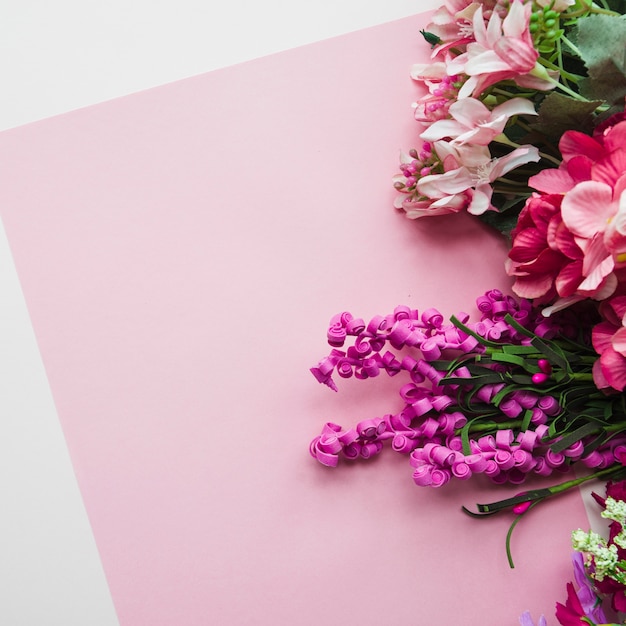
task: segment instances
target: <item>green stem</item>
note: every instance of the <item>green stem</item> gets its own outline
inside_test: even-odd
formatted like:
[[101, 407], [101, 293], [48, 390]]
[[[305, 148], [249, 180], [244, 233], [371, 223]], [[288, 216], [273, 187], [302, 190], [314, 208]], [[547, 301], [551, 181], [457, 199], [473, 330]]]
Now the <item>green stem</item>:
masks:
[[582, 54], [575, 44], [568, 39], [564, 34], [561, 38], [561, 39], [576, 55], [582, 58]]
[[540, 500], [530, 505], [530, 507], [523, 513], [517, 516], [510, 526], [506, 536], [505, 544], [507, 557], [510, 568], [513, 569], [515, 568], [510, 547], [510, 543], [513, 531], [516, 526], [521, 520], [523, 516], [527, 513], [533, 508], [540, 503]]
[[[563, 69], [562, 64], [557, 65], [544, 58], [540, 58], [540, 63], [546, 67], [558, 71], [563, 78], [566, 78], [575, 83], [584, 77], [570, 73]], [[564, 35], [562, 39], [565, 39]]]
[[[519, 148], [523, 146], [511, 140], [503, 133], [495, 137], [492, 141], [514, 148]], [[540, 151], [539, 154], [542, 158], [551, 162], [558, 166], [561, 164], [561, 160], [553, 157], [547, 154]]]
[[558, 81], [553, 81], [554, 86], [573, 98], [580, 101], [584, 102], [588, 102], [590, 101], [579, 94], [563, 84]]
[[545, 153], [546, 152], [539, 151], [539, 155], [545, 160], [547, 160], [556, 165], [557, 167], [561, 165], [561, 160]]
[[574, 372], [568, 376], [570, 379], [575, 380], [589, 382], [593, 381], [593, 374], [591, 373], [578, 372]]
[[527, 182], [517, 181], [505, 177], [501, 177], [496, 180], [512, 185], [517, 186], [522, 186], [527, 187]]
[[473, 425], [469, 428], [471, 433], [490, 431], [495, 430], [505, 430], [521, 426], [522, 424], [522, 420], [510, 420], [505, 422], [497, 422], [481, 423]]
[[[613, 11], [608, 8], [603, 9], [592, 4], [587, 5], [585, 2], [582, 2], [583, 8], [577, 11], [565, 13], [562, 14], [562, 17], [566, 19], [577, 18], [584, 15], [589, 14], [587, 13], [603, 14], [615, 16], [620, 16], [621, 14]], [[607, 6], [605, 3], [605, 7]]]
[[552, 495], [558, 494], [589, 481], [615, 473], [619, 470], [623, 470], [625, 468], [620, 464], [616, 464], [586, 476], [568, 481], [549, 488], [548, 489]]

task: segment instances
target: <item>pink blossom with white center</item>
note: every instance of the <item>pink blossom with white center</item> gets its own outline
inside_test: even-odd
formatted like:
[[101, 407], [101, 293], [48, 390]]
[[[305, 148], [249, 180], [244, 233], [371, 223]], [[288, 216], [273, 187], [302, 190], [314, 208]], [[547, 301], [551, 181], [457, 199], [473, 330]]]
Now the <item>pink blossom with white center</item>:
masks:
[[484, 146], [488, 145], [496, 137], [501, 134], [510, 118], [515, 115], [537, 115], [532, 103], [524, 98], [513, 98], [496, 107], [491, 111], [479, 100], [472, 98], [463, 98], [450, 105], [448, 111], [452, 118], [434, 122], [419, 136], [426, 141], [435, 141], [445, 138], [450, 138], [453, 145], [461, 145], [469, 143]]
[[442, 43], [434, 47], [432, 56], [436, 57], [450, 48], [462, 46], [474, 40], [473, 16], [480, 6], [479, 2], [473, 2], [469, 0], [449, 0], [433, 14], [432, 21], [428, 24], [426, 31], [437, 36]]
[[519, 85], [539, 90], [549, 90], [555, 87], [555, 81], [537, 61], [540, 55], [534, 47], [529, 28], [532, 4], [525, 4], [520, 0], [512, 0], [509, 10], [505, 18], [501, 18], [494, 10], [485, 26], [482, 6], [477, 9], [473, 17], [474, 36], [475, 41], [467, 44], [467, 51], [452, 60], [448, 65], [448, 71], [454, 74], [466, 74], [470, 77], [460, 89], [459, 98], [479, 95], [488, 87], [503, 80], [512, 79]]
[[540, 159], [538, 151], [534, 146], [523, 146], [500, 158], [491, 158], [488, 149], [481, 146], [454, 146], [449, 143], [441, 141], [435, 143], [435, 149], [444, 164], [444, 173], [424, 176], [417, 181], [417, 190], [423, 196], [447, 204], [457, 206], [461, 197], [467, 200], [466, 208], [469, 213], [479, 215], [493, 208], [491, 201], [493, 192], [492, 183], [501, 176], [523, 164]]

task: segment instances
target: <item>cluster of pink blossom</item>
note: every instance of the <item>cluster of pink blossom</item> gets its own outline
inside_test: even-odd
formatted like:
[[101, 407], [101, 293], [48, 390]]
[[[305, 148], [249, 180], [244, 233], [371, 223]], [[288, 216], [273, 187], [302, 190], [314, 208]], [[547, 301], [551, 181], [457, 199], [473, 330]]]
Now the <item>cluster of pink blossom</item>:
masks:
[[512, 233], [512, 243], [506, 270], [515, 280], [513, 289], [519, 296], [551, 304], [543, 313], [548, 314], [587, 298], [602, 302], [599, 310], [605, 320], [594, 330], [593, 341], [600, 358], [594, 370], [594, 379], [599, 388], [613, 388], [620, 391], [626, 387], [626, 347], [624, 322], [626, 285], [626, 148], [626, 122], [622, 113], [596, 128], [592, 137], [577, 131], [566, 131], [558, 144], [564, 160], [558, 168], [545, 169], [529, 179], [529, 185], [537, 190], [527, 202]]
[[[561, 0], [557, 2], [534, 2], [527, 0], [445, 0], [444, 5], [434, 15], [425, 35], [433, 41], [432, 63], [414, 66], [411, 77], [428, 91], [415, 104], [415, 118], [426, 127], [419, 137], [425, 143], [423, 148], [401, 155], [400, 174], [394, 178], [395, 186], [401, 193], [394, 204], [411, 218], [457, 212], [464, 209], [477, 216], [492, 208], [493, 183], [510, 171], [526, 163], [539, 161], [540, 156], [536, 147], [529, 145], [517, 146], [502, 133], [511, 117], [536, 115], [534, 104], [525, 97], [515, 97], [511, 91], [492, 88], [504, 83], [537, 91], [550, 91], [557, 83], [558, 72], [547, 70], [539, 60], [538, 46], [556, 36], [555, 26], [562, 11], [573, 4], [574, 0]], [[494, 157], [488, 147], [494, 142], [515, 148], [502, 156]]]
[[[470, 322], [468, 314], [459, 314], [460, 326], [447, 322], [435, 308], [420, 313], [407, 307], [397, 307], [391, 315], [375, 317], [368, 323], [345, 312], [334, 317], [328, 330], [328, 342], [334, 348], [312, 371], [317, 380], [337, 391], [333, 375], [365, 379], [386, 372], [390, 377], [405, 371], [411, 379], [398, 390], [405, 405], [400, 412], [362, 421], [353, 428], [345, 429], [334, 423], [326, 423], [321, 434], [311, 442], [310, 453], [324, 465], [337, 466], [340, 456], [346, 459], [369, 458], [382, 450], [384, 441], [389, 440], [393, 450], [409, 454], [415, 482], [419, 485], [441, 486], [453, 477], [464, 479], [481, 472], [496, 482], [522, 483], [530, 473], [546, 476], [557, 470], [567, 470], [572, 462], [579, 461], [591, 468], [605, 468], [626, 454], [626, 438], [618, 437], [590, 452], [585, 452], [585, 442], [579, 439], [556, 453], [550, 447], [560, 437], [549, 436], [549, 421], [563, 412], [558, 400], [541, 388], [550, 376], [553, 366], [545, 359], [538, 359], [539, 372], [533, 376], [531, 385], [521, 385], [509, 392], [501, 379], [480, 378], [479, 385], [464, 385], [464, 380], [471, 382], [472, 374], [464, 362], [445, 368], [456, 361], [445, 360], [446, 354], [475, 355], [486, 353], [485, 344], [530, 345], [532, 335], [546, 339], [575, 333], [575, 323], [562, 314], [546, 318], [526, 300], [519, 301], [495, 289], [476, 300], [483, 317], [477, 322]], [[506, 364], [484, 371], [497, 373], [507, 371]], [[342, 350], [348, 336], [354, 338], [353, 344]], [[463, 437], [462, 433], [469, 420], [473, 425]], [[520, 332], [521, 325], [530, 332]]]
[[569, 129], [561, 137], [558, 147], [562, 158], [559, 166], [537, 169], [522, 181], [504, 176], [521, 166], [546, 158], [560, 162], [530, 145], [518, 145], [511, 140], [507, 129], [522, 116], [537, 116], [538, 93], [561, 87], [559, 71], [550, 69], [552, 61], [540, 55], [564, 32], [557, 30], [564, 11], [576, 4], [575, 0], [445, 0], [424, 33], [433, 43], [432, 63], [413, 67], [412, 77], [428, 91], [415, 105], [415, 117], [424, 127], [420, 135], [422, 147], [401, 155], [400, 173], [393, 181], [400, 193], [394, 204], [412, 218], [466, 211], [477, 216], [494, 209], [494, 192], [513, 198], [520, 185], [529, 185], [518, 206], [528, 197], [514, 229], [506, 271], [515, 280], [513, 291], [521, 297], [546, 305], [545, 316], [586, 298], [603, 303], [599, 309], [604, 319], [594, 333], [594, 345], [600, 357], [594, 369], [594, 380], [599, 389], [623, 391], [626, 387], [626, 309], [622, 300], [626, 295], [626, 118], [623, 111], [597, 125], [592, 135]]

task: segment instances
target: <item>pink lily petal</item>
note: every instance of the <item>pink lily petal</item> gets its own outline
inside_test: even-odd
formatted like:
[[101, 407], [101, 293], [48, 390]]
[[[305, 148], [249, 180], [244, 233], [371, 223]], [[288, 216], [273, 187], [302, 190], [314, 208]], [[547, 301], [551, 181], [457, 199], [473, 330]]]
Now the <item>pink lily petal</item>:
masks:
[[512, 98], [497, 106], [493, 109], [492, 114], [494, 116], [506, 115], [506, 117], [510, 117], [514, 115], [537, 115], [533, 103], [524, 98]]
[[529, 5], [523, 5], [522, 2], [517, 2], [513, 1], [510, 6], [509, 11], [502, 24], [502, 30], [507, 37], [516, 38], [520, 39], [525, 35], [527, 35], [527, 25], [530, 18], [531, 6]]
[[454, 195], [465, 191], [472, 186], [473, 180], [467, 169], [463, 168], [449, 171], [442, 174], [429, 175], [421, 178], [417, 183], [417, 187], [420, 193], [432, 198], [439, 198], [446, 195]]
[[[486, 49], [469, 59], [465, 66], [465, 71], [469, 76], [482, 74], [502, 72], [508, 72], [511, 68], [509, 64], [494, 50], [490, 49]], [[472, 44], [468, 44], [468, 50], [471, 50]]]
[[457, 121], [449, 119], [444, 119], [432, 123], [425, 131], [420, 134], [420, 138], [426, 141], [436, 141], [448, 137], [452, 138], [457, 137], [466, 131], [466, 127]]
[[473, 192], [471, 201], [467, 209], [468, 213], [475, 215], [481, 215], [491, 207], [492, 187], [488, 184], [477, 187]]
[[516, 149], [507, 155], [497, 160], [497, 162], [492, 171], [492, 180], [493, 180], [520, 166], [529, 162], [536, 162], [540, 160], [538, 149], [534, 146], [523, 146]]
[[[594, 181], [585, 181], [577, 185], [564, 197], [561, 209], [564, 222], [572, 233], [587, 238], [592, 238], [596, 233], [604, 231], [608, 219], [615, 213], [615, 209], [612, 205], [612, 188], [603, 183]], [[594, 207], [594, 211], [590, 211], [588, 207]]]
[[450, 112], [456, 120], [468, 128], [472, 128], [477, 125], [483, 123], [492, 117], [492, 112], [479, 100], [472, 98], [465, 98], [467, 99], [458, 100], [450, 106]]
[[[512, 37], [502, 37], [495, 43], [494, 50], [500, 58], [508, 59], [506, 60], [508, 67], [519, 73], [526, 73], [531, 71], [534, 67], [539, 55], [538, 51], [531, 45], [523, 45], [520, 40]], [[514, 3], [514, 6], [519, 3]]]

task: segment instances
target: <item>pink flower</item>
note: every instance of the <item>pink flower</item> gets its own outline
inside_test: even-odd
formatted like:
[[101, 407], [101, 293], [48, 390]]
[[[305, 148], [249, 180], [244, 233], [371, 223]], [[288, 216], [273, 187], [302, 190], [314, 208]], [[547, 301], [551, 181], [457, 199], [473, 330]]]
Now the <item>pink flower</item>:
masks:
[[483, 146], [487, 145], [497, 136], [502, 133], [510, 117], [521, 114], [528, 115], [537, 115], [532, 103], [524, 98], [513, 98], [496, 107], [491, 111], [479, 100], [472, 98], [462, 98], [449, 106], [449, 113], [452, 118], [433, 122], [419, 137], [427, 141], [435, 141], [445, 138], [450, 138], [453, 145], [470, 143]]
[[[479, 2], [473, 2], [469, 0], [446, 0], [443, 6], [434, 13], [431, 21], [425, 30], [439, 37], [442, 43], [434, 48], [432, 56], [436, 56], [452, 47], [460, 47], [474, 40], [474, 33], [473, 18], [475, 13], [480, 6]], [[486, 10], [492, 10], [497, 2], [493, 0], [487, 3]]]
[[624, 181], [626, 177], [626, 123], [619, 115], [608, 121], [608, 125], [604, 124], [598, 127], [593, 137], [577, 131], [566, 131], [558, 144], [563, 159], [559, 169], [545, 169], [529, 179], [529, 185], [538, 190], [547, 193], [565, 193], [582, 181], [593, 180], [604, 183], [612, 187], [626, 188]]
[[553, 301], [557, 296], [566, 297], [571, 296], [582, 276], [582, 261], [583, 253], [570, 233], [564, 225], [561, 213], [562, 195], [533, 194], [526, 203], [511, 234], [513, 240], [506, 268], [508, 274], [516, 279], [513, 288], [514, 292], [521, 297], [546, 301]]
[[513, 79], [518, 85], [540, 90], [548, 90], [554, 87], [555, 81], [537, 61], [540, 55], [534, 47], [529, 28], [532, 3], [523, 4], [521, 0], [512, 0], [507, 16], [503, 20], [497, 12], [493, 11], [486, 25], [484, 20], [482, 6], [475, 11], [473, 18], [474, 42], [467, 43], [467, 51], [451, 61], [447, 69], [454, 74], [466, 74], [470, 77], [460, 89], [459, 97], [478, 96], [488, 87], [503, 80]]
[[513, 234], [514, 240], [507, 268], [509, 274], [517, 277], [514, 289], [517, 294], [528, 298], [542, 297], [546, 300], [558, 298], [551, 307], [545, 310], [545, 315], [585, 298], [603, 300], [611, 296], [618, 286], [618, 272], [626, 266], [626, 157], [626, 122], [616, 117], [616, 124], [605, 127], [592, 137], [576, 131], [567, 131], [561, 139], [559, 146], [563, 156], [562, 165], [557, 169], [547, 169], [529, 179], [529, 184], [543, 193], [530, 199], [527, 205], [536, 203], [539, 197], [556, 206], [556, 197], [562, 197], [558, 212], [553, 210], [547, 223], [540, 219], [538, 228], [525, 231], [520, 215], [520, 223]]
[[556, 603], [556, 616], [562, 626], [589, 626], [589, 622], [586, 618], [586, 614], [580, 600], [575, 591], [572, 583], [567, 583], [567, 596], [566, 604]]
[[523, 146], [500, 158], [491, 158], [487, 148], [480, 146], [454, 146], [449, 143], [441, 141], [435, 143], [435, 148], [444, 164], [444, 173], [425, 176], [417, 182], [417, 189], [424, 197], [456, 204], [464, 197], [467, 203], [465, 207], [470, 214], [479, 215], [492, 208], [491, 201], [493, 190], [491, 184], [498, 178], [515, 168], [531, 161], [538, 161], [540, 157], [536, 148], [532, 146]]
[[611, 387], [619, 391], [625, 390], [626, 381], [626, 296], [617, 296], [602, 304], [600, 310], [605, 320], [594, 327], [592, 333], [592, 340], [594, 348], [600, 356], [597, 367], [593, 369], [594, 381], [599, 388]]
[[413, 104], [415, 111], [415, 120], [425, 122], [433, 122], [448, 117], [448, 111], [450, 104], [456, 100], [458, 94], [457, 77], [448, 75], [444, 61], [426, 65], [416, 65], [412, 67], [411, 76], [416, 82], [423, 83], [430, 92]]

